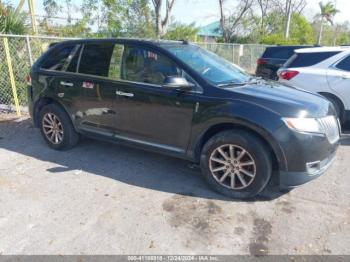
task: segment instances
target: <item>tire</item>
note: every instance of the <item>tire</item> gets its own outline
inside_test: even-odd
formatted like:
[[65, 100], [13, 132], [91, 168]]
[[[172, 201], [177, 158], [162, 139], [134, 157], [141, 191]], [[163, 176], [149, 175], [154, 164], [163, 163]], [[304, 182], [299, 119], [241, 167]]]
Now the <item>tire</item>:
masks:
[[330, 101], [333, 105], [335, 109], [340, 122], [343, 125], [345, 123], [345, 119], [343, 107], [342, 106], [338, 100], [332, 97], [326, 96], [325, 98]]
[[[40, 121], [39, 125], [41, 133], [48, 146], [56, 150], [65, 150], [69, 149], [73, 147], [78, 143], [79, 139], [79, 135], [75, 130], [70, 118], [67, 114], [59, 105], [53, 104], [49, 104], [44, 106], [40, 112]], [[56, 123], [55, 125], [51, 123]]]
[[[268, 149], [261, 139], [248, 131], [235, 129], [221, 132], [212, 137], [204, 146], [202, 150], [200, 164], [202, 173], [205, 180], [212, 189], [219, 193], [231, 198], [240, 199], [247, 199], [257, 196], [267, 185], [271, 177], [272, 169], [272, 163], [271, 156]], [[222, 162], [224, 158], [219, 151], [219, 147], [229, 159], [232, 152], [235, 157], [231, 157], [229, 169], [225, 159], [225, 170], [214, 171], [224, 167], [224, 163], [214, 162], [219, 160]], [[246, 151], [244, 155], [240, 156], [242, 149]], [[240, 181], [243, 176], [246, 186]], [[238, 162], [234, 163], [233, 159], [237, 160], [241, 157]], [[232, 172], [238, 172], [240, 175], [236, 173], [232, 174]], [[224, 179], [221, 183], [219, 179]], [[232, 188], [232, 178], [234, 185]], [[246, 175], [247, 171], [250, 176]], [[252, 162], [254, 164], [247, 165]], [[233, 151], [230, 150], [233, 146]], [[240, 166], [242, 163], [244, 167]]]

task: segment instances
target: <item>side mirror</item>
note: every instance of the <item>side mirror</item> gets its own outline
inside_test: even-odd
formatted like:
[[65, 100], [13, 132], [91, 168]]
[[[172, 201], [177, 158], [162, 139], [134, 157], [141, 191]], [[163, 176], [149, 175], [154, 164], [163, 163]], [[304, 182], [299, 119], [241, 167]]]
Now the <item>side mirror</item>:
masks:
[[166, 88], [180, 90], [184, 91], [192, 89], [195, 85], [187, 81], [185, 78], [177, 76], [169, 76], [165, 78], [162, 86]]

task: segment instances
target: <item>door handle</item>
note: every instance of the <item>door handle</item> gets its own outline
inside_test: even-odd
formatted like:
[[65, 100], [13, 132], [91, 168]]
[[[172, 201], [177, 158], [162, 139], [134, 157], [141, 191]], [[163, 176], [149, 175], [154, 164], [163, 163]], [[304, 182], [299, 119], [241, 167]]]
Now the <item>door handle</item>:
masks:
[[120, 91], [116, 91], [116, 95], [121, 96], [130, 97], [134, 97], [134, 94], [132, 93], [128, 93]]
[[73, 87], [73, 83], [69, 82], [61, 81], [60, 84], [64, 86], [68, 86]]

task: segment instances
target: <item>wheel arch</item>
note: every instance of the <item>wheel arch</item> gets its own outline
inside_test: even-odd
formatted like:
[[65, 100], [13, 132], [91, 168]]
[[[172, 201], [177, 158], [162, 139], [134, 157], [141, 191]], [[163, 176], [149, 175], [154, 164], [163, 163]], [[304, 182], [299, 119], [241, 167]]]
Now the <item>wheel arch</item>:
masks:
[[287, 166], [285, 158], [282, 150], [279, 146], [277, 142], [264, 130], [259, 128], [255, 128], [249, 125], [238, 124], [234, 123], [227, 122], [225, 123], [221, 123], [215, 124], [209, 127], [201, 136], [197, 141], [194, 151], [194, 157], [196, 162], [199, 162], [202, 150], [206, 142], [214, 136], [220, 132], [232, 129], [238, 129], [246, 131], [256, 136], [266, 145], [270, 152], [272, 157], [273, 165], [273, 170], [286, 170]]
[[320, 92], [318, 93], [326, 98], [329, 98], [334, 100], [340, 105], [342, 112], [342, 119], [344, 119], [345, 115], [345, 105], [341, 98], [338, 98], [340, 97], [332, 93], [326, 92]]
[[71, 116], [63, 105], [62, 103], [51, 97], [40, 97], [35, 103], [33, 109], [33, 122], [35, 127], [39, 127], [40, 122], [39, 119], [40, 112], [44, 106], [51, 104], [55, 104], [61, 107], [67, 114], [71, 120], [72, 122]]

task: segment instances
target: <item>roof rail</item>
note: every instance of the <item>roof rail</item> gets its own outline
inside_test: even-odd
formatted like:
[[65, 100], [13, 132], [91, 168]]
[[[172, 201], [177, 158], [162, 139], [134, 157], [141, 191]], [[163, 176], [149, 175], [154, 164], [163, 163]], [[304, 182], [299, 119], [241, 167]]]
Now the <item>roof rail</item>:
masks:
[[187, 45], [189, 44], [189, 41], [184, 39], [181, 39], [177, 41], [183, 42], [181, 43]]

